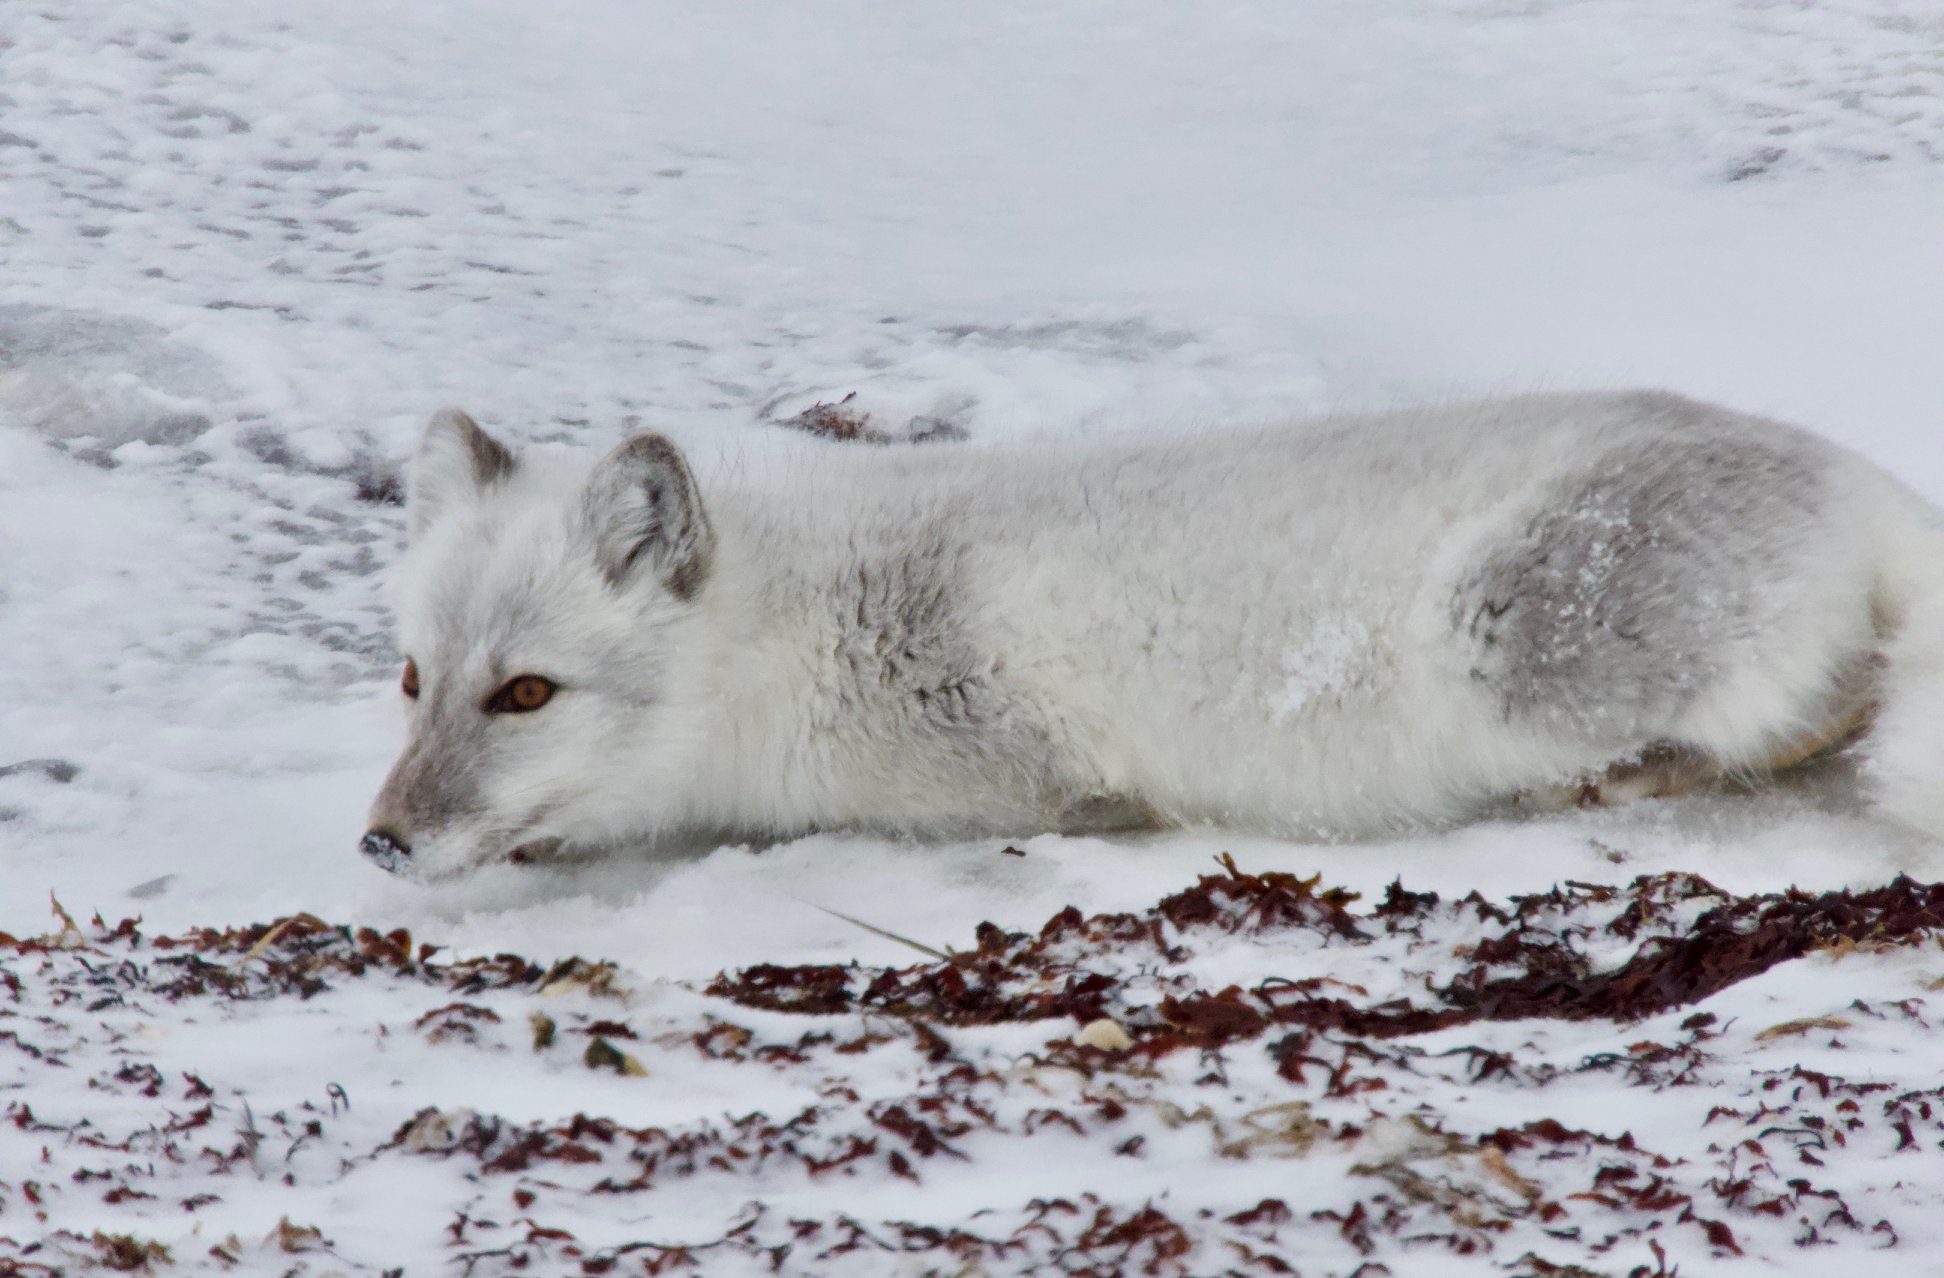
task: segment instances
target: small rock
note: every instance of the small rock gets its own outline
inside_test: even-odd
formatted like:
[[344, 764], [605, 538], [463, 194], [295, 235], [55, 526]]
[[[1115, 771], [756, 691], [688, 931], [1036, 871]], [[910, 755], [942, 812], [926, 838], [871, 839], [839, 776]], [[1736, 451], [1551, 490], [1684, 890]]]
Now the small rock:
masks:
[[1126, 1030], [1113, 1019], [1104, 1017], [1095, 1020], [1080, 1028], [1073, 1036], [1073, 1041], [1080, 1045], [1108, 1051], [1122, 1051], [1133, 1046], [1133, 1040]]

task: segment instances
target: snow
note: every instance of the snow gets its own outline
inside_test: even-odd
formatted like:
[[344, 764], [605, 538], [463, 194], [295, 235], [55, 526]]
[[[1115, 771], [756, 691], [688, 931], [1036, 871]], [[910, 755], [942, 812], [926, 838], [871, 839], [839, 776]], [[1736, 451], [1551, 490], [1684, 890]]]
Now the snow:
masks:
[[1282, 666], [1286, 684], [1270, 698], [1270, 709], [1278, 722], [1300, 714], [1314, 698], [1334, 696], [1353, 686], [1358, 678], [1361, 657], [1365, 661], [1369, 636], [1363, 624], [1353, 618], [1328, 619], [1283, 654]]
[[[355, 855], [364, 810], [401, 737], [381, 576], [402, 535], [388, 492], [425, 416], [455, 402], [521, 444], [603, 445], [642, 425], [676, 436], [707, 476], [786, 462], [805, 443], [775, 423], [853, 391], [877, 423], [937, 416], [982, 439], [1204, 425], [1528, 389], [1650, 383], [1811, 425], [1943, 500], [1944, 20], [1931, 0], [1553, 0], [1115, 7], [1078, 0], [1004, 14], [947, 5], [687, 6], [659, 3], [265, 6], [222, 0], [100, 0], [0, 12], [0, 723], [0, 931], [45, 932], [50, 890], [76, 917], [142, 915], [149, 937], [298, 915], [411, 932], [458, 955], [609, 958], [654, 994], [654, 1015], [690, 1029], [712, 1013], [697, 991], [718, 971], [760, 962], [905, 964], [910, 951], [825, 913], [836, 909], [939, 949], [965, 949], [982, 919], [1029, 931], [1071, 903], [1088, 913], [1146, 909], [1232, 851], [1245, 869], [1315, 873], [1375, 900], [1392, 879], [1455, 899], [1684, 869], [1735, 893], [1940, 878], [1936, 851], [1859, 816], [1840, 772], [1754, 793], [1484, 826], [1366, 846], [1314, 846], [1204, 833], [921, 848], [846, 837], [537, 871], [505, 867], [435, 890], [393, 883]], [[371, 1032], [428, 1010], [396, 989], [358, 987], [322, 1004], [269, 1004], [160, 1029], [171, 1096], [202, 1061], [265, 1116], [350, 1088], [360, 1124], [335, 1150], [370, 1150], [426, 1104], [534, 1122], [602, 1112], [627, 1123], [696, 1123], [797, 1101], [784, 1080], [754, 1094], [707, 1062], [650, 1060], [651, 1086], [552, 1063], [457, 1065], [432, 1046], [370, 1064]], [[320, 1160], [299, 1195], [231, 1191], [211, 1222], [79, 1210], [75, 1227], [266, 1236], [281, 1215], [339, 1238], [368, 1210], [427, 1268], [446, 1220], [403, 1211], [429, 1172], [380, 1159], [340, 1186]], [[1926, 975], [1890, 954], [1824, 968], [1802, 959], [1714, 996], [1707, 1010], [1768, 1024], [1920, 995]], [[888, 1176], [871, 1190], [946, 1213], [1001, 1184], [1043, 1194], [1188, 1194], [1160, 1160], [1116, 1190], [1089, 1157], [984, 1150], [945, 1197]], [[1233, 1210], [1341, 1180], [1341, 1168], [1214, 1158], [1183, 1152], [1208, 1202]], [[1597, 1073], [1569, 1125], [1693, 1135], [1693, 1106]], [[1843, 1073], [1934, 1078], [1937, 1047], [1857, 1020]], [[1352, 636], [1319, 634], [1291, 646], [1289, 712], [1345, 676]], [[1504, 1027], [1529, 1065], [1599, 1052], [1588, 1025]], [[1814, 1036], [1758, 1044], [1738, 1029], [1723, 1068], [1824, 1061]], [[1425, 1103], [1530, 1112], [1459, 1075]], [[1207, 956], [1209, 989], [1262, 976], [1244, 945]], [[1927, 1272], [1922, 1231], [1870, 1259], [1886, 1273]], [[1912, 1196], [1899, 1222], [1935, 1218], [1936, 1199], [1851, 1168], [1852, 1184]], [[1748, 1263], [1813, 1274], [1823, 1261], [1780, 1242]], [[1277, 976], [1329, 975], [1334, 955], [1275, 952]], [[1669, 1236], [1668, 1262], [1725, 1271], [1733, 1259]], [[1032, 1051], [1046, 1036], [995, 1028], [981, 1052]], [[0, 1239], [33, 1232], [16, 1199], [0, 1200]], [[0, 1056], [0, 1101], [27, 1085], [22, 1060]], [[1268, 1076], [1243, 1087], [1253, 1105], [1288, 1098]], [[1660, 1029], [1605, 1026], [1621, 1045]], [[494, 1033], [525, 1034], [523, 1004]]]

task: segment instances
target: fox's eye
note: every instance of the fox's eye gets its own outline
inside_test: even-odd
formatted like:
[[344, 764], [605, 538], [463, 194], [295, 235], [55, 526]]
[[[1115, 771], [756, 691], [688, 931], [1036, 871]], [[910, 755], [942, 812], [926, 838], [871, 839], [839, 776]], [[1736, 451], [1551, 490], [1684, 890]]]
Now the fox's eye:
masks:
[[416, 700], [420, 694], [419, 672], [414, 661], [408, 658], [401, 679], [401, 690], [407, 698]]
[[534, 675], [522, 675], [511, 680], [494, 693], [486, 706], [487, 711], [493, 713], [525, 713], [535, 711], [546, 705], [556, 690], [556, 685], [545, 677]]

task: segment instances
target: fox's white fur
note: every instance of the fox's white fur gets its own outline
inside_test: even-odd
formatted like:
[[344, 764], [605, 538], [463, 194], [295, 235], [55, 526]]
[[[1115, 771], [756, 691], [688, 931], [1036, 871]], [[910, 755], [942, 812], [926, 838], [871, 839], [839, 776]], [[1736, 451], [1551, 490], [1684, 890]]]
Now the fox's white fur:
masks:
[[[778, 480], [698, 483], [673, 444], [643, 435], [582, 473], [511, 455], [456, 411], [434, 418], [411, 472], [411, 545], [396, 579], [400, 636], [422, 679], [408, 746], [375, 806], [365, 852], [385, 866], [434, 876], [544, 848], [683, 834], [762, 839], [833, 827], [937, 837], [1147, 824], [1213, 824], [1312, 837], [1353, 837], [1458, 820], [1514, 796], [1660, 788], [1696, 774], [1757, 773], [1845, 741], [1865, 723], [1866, 777], [1886, 815], [1944, 835], [1944, 528], [1936, 511], [1861, 458], [1800, 430], [1658, 392], [1540, 396], [1190, 437], [913, 449], [833, 446]], [[489, 713], [493, 690], [522, 673], [544, 676], [559, 690], [533, 713]]]

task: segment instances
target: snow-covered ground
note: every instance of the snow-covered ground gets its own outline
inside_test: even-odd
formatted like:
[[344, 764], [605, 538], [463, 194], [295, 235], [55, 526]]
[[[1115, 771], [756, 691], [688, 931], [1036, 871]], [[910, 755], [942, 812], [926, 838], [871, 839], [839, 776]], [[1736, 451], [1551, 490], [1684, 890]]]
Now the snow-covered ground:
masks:
[[[1475, 0], [990, 8], [942, 4], [682, 5], [615, 0], [282, 6], [219, 0], [93, 0], [0, 6], [0, 931], [47, 932], [51, 890], [76, 918], [142, 916], [148, 937], [298, 915], [411, 932], [451, 954], [610, 959], [691, 1028], [718, 1014], [699, 992], [718, 971], [758, 963], [903, 965], [912, 953], [827, 913], [838, 909], [942, 950], [969, 950], [979, 921], [1030, 931], [1071, 903], [1086, 913], [1148, 909], [1232, 851], [1245, 869], [1315, 873], [1377, 901], [1390, 880], [1453, 898], [1689, 870], [1734, 893], [1944, 878], [1937, 855], [1853, 814], [1839, 773], [1765, 794], [1471, 829], [1377, 846], [1313, 847], [1215, 835], [916, 848], [825, 836], [766, 851], [484, 876], [437, 890], [392, 883], [355, 855], [364, 810], [399, 741], [394, 662], [378, 581], [400, 538], [395, 469], [430, 409], [453, 401], [521, 443], [607, 444], [640, 424], [675, 435], [711, 474], [815, 442], [778, 430], [776, 420], [853, 391], [878, 422], [943, 416], [981, 442], [1019, 433], [1171, 428], [1494, 391], [1650, 383], [1799, 421], [1855, 446], [1944, 501], [1944, 19], [1934, 0]], [[405, 1056], [377, 1065], [335, 1042], [349, 1023], [406, 1031], [431, 1005], [408, 983], [314, 1018], [213, 1005], [183, 1037], [155, 1065], [193, 1071], [261, 1117], [350, 1092], [370, 1150], [429, 1103], [545, 1123], [583, 1112], [696, 1132], [757, 1109], [742, 1080], [692, 1064], [615, 1078]], [[838, 1205], [860, 1218], [1020, 1210], [1029, 1199], [1096, 1194], [1115, 1211], [1251, 1207], [1338, 1173], [1178, 1149], [1116, 1185], [1044, 1151], [975, 1161], [939, 1198], [888, 1172]], [[463, 1198], [450, 1163], [398, 1163], [344, 1195], [323, 1172], [227, 1198], [221, 1233], [321, 1226], [351, 1264], [427, 1271]], [[1833, 1014], [1832, 996], [1915, 1001], [1944, 965], [1912, 951], [1806, 976], [1802, 959], [1716, 999], [1763, 999], [1763, 1023]], [[1601, 1072], [1575, 1128], [1662, 1130], [1693, 1117], [1652, 1083]], [[1944, 1051], [1915, 1030], [1848, 1044], [1849, 1076], [1934, 1082]], [[94, 1203], [100, 1229], [161, 1240], [197, 1264], [196, 1213], [128, 1199]], [[16, 1187], [46, 1138], [0, 1127], [0, 1241], [40, 1231]], [[1305, 1274], [1352, 1272], [1304, 1209], [1271, 1246]], [[1883, 1273], [1936, 1273], [1944, 1257], [1901, 1217]], [[0, 1102], [41, 1084], [0, 1007]], [[1760, 1241], [1750, 1267], [1825, 1273], [1825, 1252]], [[1735, 1259], [1693, 1230], [1660, 1241], [1687, 1273]], [[1017, 1026], [969, 1032], [983, 1053], [1027, 1053], [1051, 1034]], [[424, 1215], [389, 1217], [356, 1248], [360, 1215], [391, 1194], [423, 1196]], [[1247, 1075], [1244, 1109], [1312, 1096], [1285, 1078]], [[1314, 974], [1259, 948], [1226, 982]], [[1478, 1104], [1463, 1072], [1397, 1106]], [[1546, 1051], [1600, 1053], [1603, 1024]], [[72, 1184], [60, 1228], [90, 1224]], [[1658, 1263], [1641, 1250], [1584, 1272]], [[1478, 1261], [1517, 1270], [1519, 1246]]]

